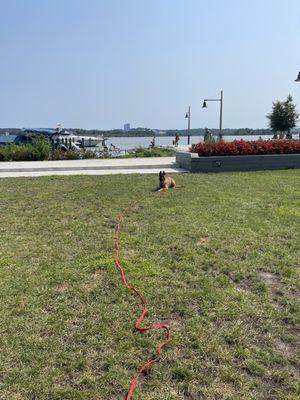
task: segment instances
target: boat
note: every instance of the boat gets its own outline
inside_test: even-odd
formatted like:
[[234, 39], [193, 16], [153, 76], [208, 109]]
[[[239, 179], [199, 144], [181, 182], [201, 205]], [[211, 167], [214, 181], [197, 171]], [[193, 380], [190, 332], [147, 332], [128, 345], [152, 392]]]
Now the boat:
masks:
[[0, 146], [3, 146], [13, 144], [26, 144], [28, 143], [27, 139], [25, 135], [21, 135], [11, 134], [8, 132], [4, 133], [6, 134], [0, 134]]
[[77, 135], [59, 126], [55, 129], [47, 128], [23, 128], [22, 130], [23, 134], [22, 135], [27, 137], [27, 141], [31, 141], [33, 137], [43, 136], [44, 137], [51, 142], [68, 143], [68, 142], [73, 143], [82, 148], [95, 148], [96, 146], [100, 149], [105, 147], [105, 139], [102, 135], [96, 136], [89, 136]]

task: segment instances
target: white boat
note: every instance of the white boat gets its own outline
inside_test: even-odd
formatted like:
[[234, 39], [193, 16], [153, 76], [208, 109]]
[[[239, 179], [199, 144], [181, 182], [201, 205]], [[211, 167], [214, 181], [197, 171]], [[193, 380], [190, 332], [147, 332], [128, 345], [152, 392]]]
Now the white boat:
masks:
[[76, 143], [80, 145], [80, 147], [95, 147], [101, 145], [103, 145], [104, 140], [105, 140], [103, 136], [90, 136], [76, 135], [66, 130], [61, 130], [61, 131], [54, 134], [52, 138], [54, 140], [58, 139], [69, 140], [71, 139], [71, 141]]
[[70, 141], [76, 144], [77, 146], [86, 148], [87, 146], [92, 148], [97, 146], [100, 149], [105, 147], [105, 138], [101, 135], [97, 136], [93, 136], [75, 135], [74, 133], [67, 130], [59, 126], [55, 129], [39, 128], [24, 128], [23, 131], [26, 136], [31, 138], [40, 135], [45, 137], [51, 141], [58, 141], [62, 143]]

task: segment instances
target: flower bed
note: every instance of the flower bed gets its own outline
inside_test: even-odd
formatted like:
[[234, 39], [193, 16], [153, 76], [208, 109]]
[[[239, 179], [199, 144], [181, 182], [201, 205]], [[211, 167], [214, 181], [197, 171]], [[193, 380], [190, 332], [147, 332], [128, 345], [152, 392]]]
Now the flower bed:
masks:
[[199, 157], [220, 156], [230, 156], [253, 155], [283, 154], [300, 154], [300, 141], [284, 140], [261, 140], [253, 141], [235, 140], [237, 141], [229, 142], [222, 141], [217, 143], [205, 144], [199, 143], [191, 146], [190, 152], [197, 153]]

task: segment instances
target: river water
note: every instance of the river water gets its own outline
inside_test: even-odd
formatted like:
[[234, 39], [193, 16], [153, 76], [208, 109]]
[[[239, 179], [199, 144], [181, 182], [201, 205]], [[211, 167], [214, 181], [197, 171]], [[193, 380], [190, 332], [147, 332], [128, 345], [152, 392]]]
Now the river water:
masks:
[[[109, 148], [111, 143], [112, 144], [121, 150], [128, 150], [133, 149], [139, 147], [148, 148], [153, 138], [151, 137], [111, 137], [106, 140], [106, 144]], [[174, 138], [173, 136], [156, 136], [155, 141], [155, 146], [172, 146]], [[223, 136], [224, 140], [229, 142], [242, 139], [245, 140], [258, 140], [260, 135], [242, 136], [236, 136]], [[196, 144], [203, 141], [203, 136], [190, 136], [190, 144]], [[181, 136], [179, 142], [180, 146], [188, 144], [188, 140], [187, 136]], [[272, 139], [273, 135], [262, 135], [263, 140]], [[299, 138], [298, 134], [293, 136], [294, 140]]]

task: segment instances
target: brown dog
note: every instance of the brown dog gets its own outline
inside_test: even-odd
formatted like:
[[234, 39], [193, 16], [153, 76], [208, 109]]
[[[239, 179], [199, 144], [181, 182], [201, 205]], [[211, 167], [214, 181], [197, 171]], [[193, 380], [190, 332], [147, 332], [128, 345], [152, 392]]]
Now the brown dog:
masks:
[[167, 191], [170, 188], [175, 188], [176, 186], [175, 180], [169, 176], [166, 176], [166, 175], [165, 171], [160, 171], [159, 176], [159, 186], [158, 191], [165, 190], [163, 191]]

